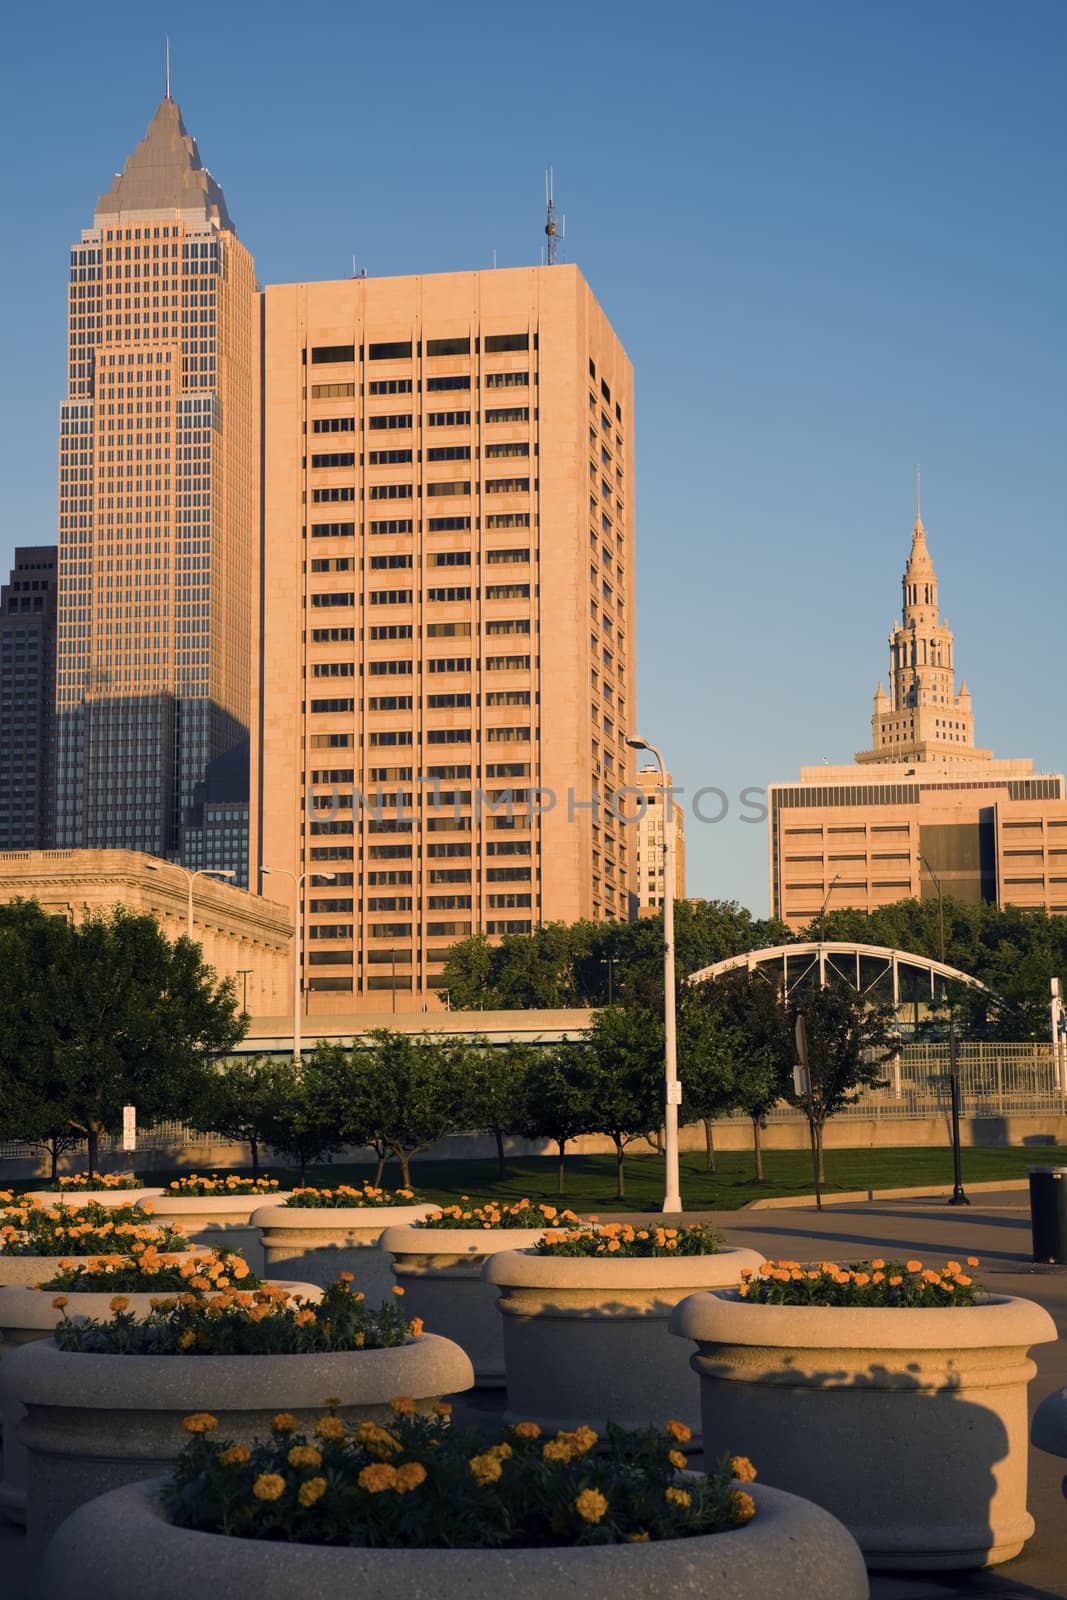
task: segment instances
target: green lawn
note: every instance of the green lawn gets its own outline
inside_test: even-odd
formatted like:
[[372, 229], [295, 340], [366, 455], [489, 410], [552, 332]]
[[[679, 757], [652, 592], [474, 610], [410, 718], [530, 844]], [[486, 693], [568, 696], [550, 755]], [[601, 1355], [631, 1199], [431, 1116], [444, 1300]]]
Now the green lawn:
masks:
[[[758, 1198], [811, 1193], [810, 1156], [807, 1151], [765, 1151], [765, 1183], [754, 1183], [751, 1153], [742, 1150], [717, 1153], [717, 1173], [705, 1174], [702, 1151], [682, 1155], [682, 1194], [686, 1211], [736, 1209]], [[413, 1180], [421, 1197], [447, 1203], [466, 1195], [474, 1199], [542, 1199], [558, 1203], [555, 1157], [526, 1157], [508, 1161], [509, 1178], [498, 1180], [495, 1159], [413, 1161]], [[879, 1189], [952, 1182], [952, 1161], [950, 1148], [851, 1148], [826, 1151], [827, 1193], [868, 1188]], [[663, 1194], [663, 1161], [655, 1156], [634, 1156], [626, 1162], [626, 1199], [616, 1200], [613, 1156], [574, 1156], [567, 1159], [564, 1202], [582, 1211], [655, 1211]], [[1039, 1146], [1007, 1148], [966, 1148], [963, 1153], [963, 1183], [1025, 1177], [1031, 1165], [1067, 1165], [1067, 1146]], [[373, 1166], [335, 1163], [308, 1169], [307, 1183], [330, 1186], [343, 1182], [361, 1183], [374, 1172]], [[297, 1171], [271, 1164], [268, 1171], [286, 1187], [297, 1182]], [[180, 1173], [150, 1171], [145, 1178], [150, 1185], [162, 1185]], [[384, 1177], [388, 1188], [399, 1183], [399, 1168], [391, 1162]], [[225, 1170], [249, 1172], [248, 1167]]]

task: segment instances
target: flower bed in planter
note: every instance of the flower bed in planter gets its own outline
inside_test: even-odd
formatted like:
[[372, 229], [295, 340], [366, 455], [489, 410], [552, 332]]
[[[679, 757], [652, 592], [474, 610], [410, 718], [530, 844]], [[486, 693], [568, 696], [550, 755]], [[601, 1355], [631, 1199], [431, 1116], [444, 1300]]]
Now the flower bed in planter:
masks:
[[390, 1226], [381, 1237], [381, 1247], [393, 1260], [393, 1272], [407, 1293], [407, 1305], [435, 1331], [455, 1340], [469, 1354], [475, 1369], [476, 1388], [500, 1388], [505, 1382], [503, 1339], [495, 1289], [483, 1279], [483, 1266], [493, 1254], [534, 1246], [549, 1227], [557, 1229], [579, 1221], [571, 1211], [562, 1213], [552, 1206], [534, 1206], [525, 1199], [511, 1205], [456, 1205], [432, 1210], [422, 1221], [410, 1226]]
[[44, 1206], [57, 1204], [80, 1205], [91, 1199], [104, 1206], [113, 1205], [122, 1206], [161, 1194], [163, 1190], [145, 1185], [139, 1177], [126, 1174], [96, 1174], [80, 1173], [59, 1178], [57, 1189], [29, 1190], [26, 1197]]
[[260, 1228], [265, 1261], [270, 1269], [284, 1268], [322, 1285], [334, 1280], [341, 1270], [350, 1271], [371, 1303], [387, 1297], [394, 1283], [389, 1257], [378, 1244], [384, 1228], [413, 1223], [436, 1209], [433, 1205], [417, 1201], [413, 1192], [405, 1189], [389, 1192], [367, 1183], [360, 1188], [342, 1185], [332, 1189], [296, 1188], [283, 1203], [264, 1206], [252, 1214], [252, 1224]]
[[162, 1194], [151, 1202], [153, 1213], [158, 1219], [181, 1227], [192, 1242], [202, 1245], [223, 1246], [241, 1251], [255, 1271], [263, 1272], [266, 1266], [259, 1229], [252, 1222], [253, 1213], [269, 1198], [275, 1205], [284, 1202], [290, 1192], [279, 1190], [278, 1181], [266, 1177], [254, 1179], [191, 1174], [170, 1184]]
[[678, 1302], [698, 1289], [739, 1283], [742, 1269], [758, 1267], [763, 1257], [748, 1249], [718, 1249], [709, 1229], [675, 1229], [628, 1224], [547, 1236], [539, 1247], [491, 1256], [484, 1269], [485, 1280], [500, 1293], [509, 1418], [532, 1416], [549, 1428], [573, 1428], [583, 1416], [602, 1429], [609, 1420], [627, 1427], [643, 1427], [668, 1415], [681, 1419], [693, 1432], [692, 1450], [698, 1450], [699, 1392], [686, 1358], [668, 1336], [667, 1319]]
[[34, 1284], [51, 1276], [61, 1258], [83, 1258], [108, 1254], [141, 1255], [152, 1250], [170, 1252], [187, 1250], [189, 1243], [180, 1231], [157, 1223], [144, 1206], [128, 1204], [117, 1208], [106, 1208], [93, 1201], [79, 1208], [62, 1205], [43, 1207], [24, 1199], [22, 1203], [8, 1206], [0, 1214], [0, 1284]]
[[613, 1434], [604, 1453], [590, 1454], [597, 1437], [589, 1428], [545, 1442], [528, 1423], [493, 1442], [475, 1433], [455, 1435], [444, 1423], [400, 1416], [384, 1427], [359, 1429], [355, 1438], [278, 1436], [248, 1447], [199, 1435], [171, 1483], [132, 1484], [82, 1508], [60, 1529], [49, 1551], [45, 1582], [46, 1600], [111, 1600], [118, 1593], [151, 1593], [155, 1600], [185, 1600], [191, 1588], [206, 1585], [265, 1600], [372, 1592], [388, 1600], [415, 1594], [450, 1600], [540, 1600], [559, 1592], [634, 1600], [660, 1594], [682, 1600], [716, 1594], [746, 1600], [787, 1592], [797, 1600], [865, 1600], [869, 1590], [860, 1553], [846, 1531], [824, 1512], [802, 1500], [754, 1485], [748, 1461], [724, 1461], [710, 1477], [680, 1476], [671, 1438]]
[[[60, 1263], [50, 1259], [47, 1264], [50, 1275], [43, 1284], [0, 1286], [0, 1358], [29, 1342], [48, 1338], [64, 1318], [101, 1318], [116, 1308], [142, 1319], [169, 1293], [210, 1293], [234, 1284], [249, 1289], [262, 1286], [240, 1257], [206, 1252], [158, 1253], [150, 1251], [136, 1258], [100, 1257]], [[6, 1391], [0, 1364], [0, 1414], [4, 1436], [3, 1477], [0, 1483], [0, 1514], [20, 1524], [26, 1521], [26, 1452], [16, 1435], [25, 1408]], [[320, 1291], [313, 1285], [285, 1282], [274, 1285], [310, 1301], [319, 1298]]]
[[762, 1275], [740, 1290], [716, 1290], [684, 1300], [672, 1318], [671, 1331], [697, 1344], [691, 1364], [699, 1376], [706, 1450], [715, 1450], [742, 1425], [746, 1447], [761, 1454], [766, 1474], [780, 1488], [802, 1490], [848, 1525], [874, 1569], [962, 1569], [996, 1564], [1017, 1555], [1034, 1528], [1026, 1507], [1027, 1451], [1027, 1384], [1036, 1369], [1025, 1353], [1031, 1345], [1056, 1339], [1055, 1326], [1047, 1312], [1030, 1301], [981, 1292], [957, 1262], [936, 1273], [919, 1263], [871, 1262], [852, 1267], [766, 1262]]
[[187, 1436], [182, 1423], [187, 1413], [211, 1412], [226, 1433], [247, 1436], [268, 1432], [275, 1412], [289, 1412], [308, 1426], [331, 1396], [340, 1419], [377, 1420], [390, 1416], [389, 1399], [401, 1392], [413, 1396], [418, 1407], [429, 1408], [440, 1396], [470, 1388], [473, 1376], [468, 1359], [453, 1343], [427, 1334], [404, 1317], [398, 1302], [373, 1310], [341, 1283], [327, 1290], [317, 1305], [299, 1305], [277, 1289], [228, 1293], [229, 1305], [219, 1308], [181, 1298], [171, 1309], [154, 1311], [140, 1321], [121, 1311], [106, 1322], [62, 1322], [51, 1339], [24, 1345], [3, 1364], [4, 1386], [28, 1411], [17, 1432], [28, 1453], [28, 1533], [32, 1552], [39, 1554], [58, 1523], [82, 1502], [119, 1485], [150, 1476], [175, 1464]]

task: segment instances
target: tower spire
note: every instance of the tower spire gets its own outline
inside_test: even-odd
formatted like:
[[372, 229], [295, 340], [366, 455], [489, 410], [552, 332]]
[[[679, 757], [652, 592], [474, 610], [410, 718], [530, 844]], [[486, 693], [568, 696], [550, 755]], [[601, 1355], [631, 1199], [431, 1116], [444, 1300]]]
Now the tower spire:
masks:
[[917, 463], [916, 468], [916, 529], [922, 529], [921, 512], [921, 476], [920, 467]]
[[165, 100], [170, 101], [172, 97], [171, 92], [170, 44], [169, 36], [166, 36], [165, 43]]

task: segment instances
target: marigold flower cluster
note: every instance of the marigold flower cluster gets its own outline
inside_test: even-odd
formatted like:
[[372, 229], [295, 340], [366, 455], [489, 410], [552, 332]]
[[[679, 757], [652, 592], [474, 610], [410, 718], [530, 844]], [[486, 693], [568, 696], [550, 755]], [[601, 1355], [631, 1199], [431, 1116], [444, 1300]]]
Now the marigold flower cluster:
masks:
[[597, 1223], [595, 1218], [590, 1220], [596, 1225], [567, 1232], [549, 1231], [535, 1248], [537, 1254], [570, 1257], [659, 1257], [707, 1255], [717, 1253], [720, 1247], [718, 1235], [710, 1228], [702, 1224], [680, 1229], [653, 1225], [644, 1226], [631, 1223]]
[[389, 1191], [367, 1182], [362, 1186], [339, 1185], [333, 1188], [304, 1187], [295, 1189], [283, 1203], [287, 1208], [364, 1208], [375, 1209], [397, 1206], [406, 1206], [417, 1202], [415, 1191], [405, 1188]]
[[66, 1351], [114, 1354], [187, 1355], [226, 1355], [311, 1353], [390, 1348], [405, 1345], [421, 1335], [421, 1322], [404, 1317], [397, 1300], [373, 1309], [342, 1280], [326, 1288], [320, 1302], [305, 1305], [303, 1297], [268, 1282], [251, 1289], [220, 1285], [198, 1272], [190, 1278], [186, 1291], [153, 1299], [149, 1315], [139, 1317], [113, 1302], [111, 1319], [71, 1318], [67, 1310], [53, 1333], [57, 1344]]
[[154, 1244], [148, 1244], [141, 1253], [128, 1255], [113, 1254], [75, 1259], [61, 1259], [57, 1273], [36, 1286], [41, 1289], [60, 1289], [84, 1292], [92, 1291], [123, 1290], [136, 1293], [164, 1293], [170, 1291], [218, 1292], [239, 1286], [248, 1289], [260, 1288], [262, 1280], [256, 1276], [240, 1253], [222, 1250], [195, 1252], [177, 1255], [160, 1251]]
[[143, 1180], [131, 1174], [91, 1174], [84, 1172], [72, 1175], [62, 1176], [58, 1179], [58, 1190], [67, 1192], [119, 1191], [143, 1188]]
[[509, 1204], [492, 1201], [480, 1205], [469, 1201], [469, 1197], [462, 1197], [461, 1203], [443, 1207], [415, 1225], [421, 1228], [442, 1229], [557, 1229], [577, 1228], [580, 1220], [574, 1212], [542, 1203], [534, 1204], [527, 1197]]
[[[738, 1296], [752, 1303], [785, 1305], [890, 1308], [926, 1308], [974, 1306], [982, 1287], [960, 1261], [950, 1260], [940, 1269], [928, 1268], [917, 1258], [899, 1262], [878, 1258], [845, 1266], [831, 1261], [804, 1263], [789, 1260], [765, 1261], [755, 1273], [743, 1268]], [[966, 1257], [966, 1268], [978, 1267], [978, 1257]]]
[[180, 1228], [151, 1222], [151, 1206], [143, 1203], [108, 1207], [91, 1200], [83, 1204], [60, 1202], [43, 1206], [23, 1197], [0, 1209], [0, 1256], [90, 1257], [104, 1255], [139, 1256], [150, 1250], [177, 1252], [189, 1247]]
[[232, 1195], [258, 1195], [271, 1193], [280, 1189], [279, 1181], [267, 1177], [247, 1178], [234, 1175], [223, 1176], [216, 1173], [209, 1176], [192, 1174], [173, 1181], [167, 1187], [166, 1194], [188, 1197], [224, 1197]]
[[756, 1471], [746, 1457], [726, 1457], [706, 1474], [690, 1472], [680, 1445], [690, 1443], [690, 1430], [680, 1422], [633, 1432], [611, 1427], [604, 1439], [586, 1425], [545, 1439], [535, 1422], [514, 1422], [495, 1438], [451, 1425], [448, 1407], [401, 1396], [392, 1401], [389, 1422], [345, 1421], [341, 1399], [326, 1400], [327, 1411], [316, 1417], [277, 1413], [268, 1438], [242, 1443], [217, 1436], [224, 1431], [213, 1414], [195, 1413], [183, 1422], [190, 1439], [162, 1501], [172, 1521], [183, 1527], [268, 1540], [391, 1548], [527, 1547], [649, 1542], [739, 1528], [756, 1514], [756, 1500], [742, 1485], [752, 1484]]

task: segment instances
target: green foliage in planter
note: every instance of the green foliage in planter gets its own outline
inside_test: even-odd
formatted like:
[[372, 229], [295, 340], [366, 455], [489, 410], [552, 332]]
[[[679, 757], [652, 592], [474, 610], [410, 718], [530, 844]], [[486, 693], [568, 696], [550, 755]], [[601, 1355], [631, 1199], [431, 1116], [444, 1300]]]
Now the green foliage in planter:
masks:
[[125, 1292], [157, 1294], [219, 1291], [234, 1287], [251, 1290], [261, 1287], [262, 1282], [239, 1253], [222, 1250], [197, 1255], [194, 1259], [179, 1261], [150, 1249], [136, 1257], [95, 1257], [74, 1263], [65, 1261], [52, 1277], [36, 1286], [41, 1289], [72, 1290], [78, 1292]]
[[167, 1197], [241, 1197], [245, 1195], [268, 1195], [280, 1189], [279, 1181], [266, 1177], [246, 1178], [231, 1174], [204, 1176], [193, 1174], [173, 1181], [167, 1186], [166, 1193]]
[[[784, 1260], [764, 1262], [755, 1274], [743, 1268], [739, 1295], [751, 1303], [790, 1306], [824, 1306], [889, 1308], [928, 1308], [974, 1306], [982, 1288], [957, 1260], [948, 1261], [942, 1269], [926, 1268], [920, 1260], [897, 1262], [878, 1258], [844, 1267], [832, 1262], [804, 1263]], [[966, 1257], [966, 1267], [977, 1267], [978, 1257]]]
[[421, 1319], [405, 1319], [398, 1300], [371, 1310], [361, 1294], [352, 1292], [349, 1273], [328, 1288], [317, 1305], [303, 1305], [301, 1297], [268, 1284], [254, 1291], [228, 1289], [214, 1295], [187, 1293], [165, 1299], [143, 1320], [136, 1319], [125, 1307], [118, 1307], [109, 1320], [71, 1319], [66, 1311], [53, 1336], [60, 1349], [71, 1352], [125, 1355], [277, 1355], [369, 1350], [401, 1346], [422, 1335]]
[[252, 1539], [383, 1548], [526, 1548], [655, 1541], [723, 1532], [746, 1524], [756, 1512], [752, 1497], [737, 1484], [756, 1477], [750, 1461], [726, 1457], [707, 1475], [686, 1473], [687, 1458], [677, 1446], [689, 1440], [689, 1429], [677, 1422], [633, 1433], [611, 1427], [603, 1451], [595, 1452], [599, 1436], [586, 1426], [544, 1440], [536, 1423], [513, 1424], [491, 1440], [478, 1430], [452, 1428], [447, 1404], [430, 1416], [417, 1415], [413, 1399], [393, 1400], [394, 1415], [387, 1426], [367, 1421], [349, 1429], [331, 1410], [305, 1435], [290, 1414], [275, 1416], [272, 1438], [248, 1444], [212, 1440], [218, 1420], [204, 1412], [184, 1419], [192, 1438], [162, 1498], [168, 1517], [180, 1527]]
[[292, 1209], [317, 1208], [333, 1208], [374, 1209], [409, 1206], [420, 1202], [414, 1190], [402, 1188], [390, 1192], [368, 1182], [361, 1186], [339, 1185], [334, 1188], [307, 1187], [295, 1189], [283, 1205]]
[[534, 1254], [559, 1257], [636, 1258], [700, 1256], [718, 1253], [721, 1247], [718, 1235], [704, 1224], [678, 1229], [652, 1225], [643, 1227], [628, 1223], [611, 1223], [565, 1232], [549, 1232], [534, 1248]]
[[187, 1241], [179, 1229], [152, 1222], [150, 1204], [108, 1207], [93, 1201], [74, 1207], [59, 1203], [45, 1207], [24, 1199], [0, 1211], [0, 1255], [75, 1257], [110, 1255], [142, 1255], [146, 1250], [179, 1251], [189, 1248]]
[[416, 1226], [431, 1229], [469, 1229], [482, 1230], [505, 1229], [556, 1229], [577, 1227], [580, 1219], [570, 1210], [561, 1211], [550, 1205], [532, 1203], [525, 1198], [509, 1205], [491, 1201], [482, 1205], [472, 1204], [467, 1197], [462, 1197], [461, 1203], [445, 1207], [421, 1220]]

